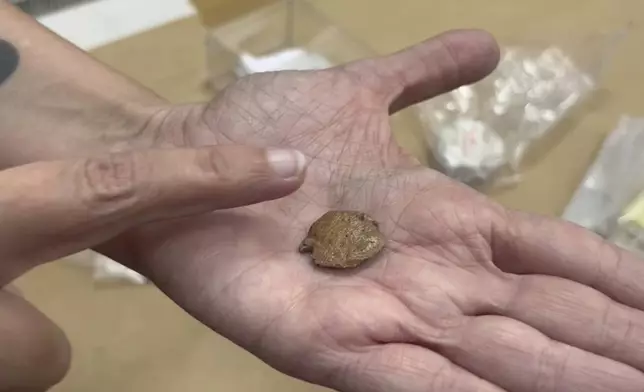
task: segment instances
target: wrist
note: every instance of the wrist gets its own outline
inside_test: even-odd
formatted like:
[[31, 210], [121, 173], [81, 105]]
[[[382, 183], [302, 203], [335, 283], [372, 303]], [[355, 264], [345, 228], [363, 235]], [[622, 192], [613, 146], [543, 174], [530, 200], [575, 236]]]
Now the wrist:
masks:
[[0, 64], [8, 64], [7, 60], [15, 60], [16, 64], [0, 81], [0, 169], [36, 161], [88, 155], [120, 144], [145, 130], [150, 119], [166, 105], [165, 101], [153, 93], [109, 69], [75, 47], [57, 37], [29, 17], [10, 5], [0, 2], [0, 38], [13, 50], [0, 53]]

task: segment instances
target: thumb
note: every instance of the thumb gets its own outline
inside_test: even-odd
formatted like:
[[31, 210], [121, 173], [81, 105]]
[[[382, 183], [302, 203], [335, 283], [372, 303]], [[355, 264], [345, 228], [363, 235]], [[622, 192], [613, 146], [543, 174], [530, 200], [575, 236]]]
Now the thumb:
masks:
[[23, 298], [6, 290], [0, 290], [0, 347], [0, 391], [45, 391], [62, 380], [68, 371], [70, 364], [71, 351], [69, 343], [64, 334], [55, 324]]
[[499, 61], [500, 51], [495, 39], [489, 33], [479, 30], [454, 30], [440, 35], [391, 55], [357, 62], [349, 67], [357, 74], [374, 76], [366, 79], [376, 91], [383, 91], [390, 105], [390, 112], [394, 113], [407, 107], [468, 84], [474, 83], [485, 77], [495, 69]]
[[70, 162], [64, 161], [35, 163], [0, 172], [0, 185], [3, 189], [0, 199], [0, 260], [30, 259], [39, 262], [49, 261], [101, 243], [134, 226], [151, 221], [237, 207], [280, 198], [297, 190], [302, 183], [307, 164], [305, 156], [296, 150], [266, 150], [250, 147], [228, 146], [196, 149], [177, 149], [124, 152]]

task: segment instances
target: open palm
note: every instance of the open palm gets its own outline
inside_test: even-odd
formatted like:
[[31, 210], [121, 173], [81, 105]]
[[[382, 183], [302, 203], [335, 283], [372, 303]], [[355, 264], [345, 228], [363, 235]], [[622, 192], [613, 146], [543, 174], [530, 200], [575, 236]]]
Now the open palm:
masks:
[[[156, 145], [246, 144], [300, 149], [311, 161], [306, 182], [296, 194], [274, 202], [147, 226], [124, 236], [119, 244], [129, 244], [131, 265], [146, 273], [160, 288], [195, 317], [284, 372], [308, 381], [349, 392], [368, 391], [440, 392], [455, 391], [644, 391], [644, 264], [578, 228], [505, 210], [476, 192], [433, 171], [418, 167], [395, 143], [389, 129], [390, 113], [487, 75], [499, 59], [495, 42], [482, 32], [454, 32], [394, 55], [324, 71], [257, 74], [237, 82], [208, 105], [175, 108], [165, 113], [154, 133]], [[297, 248], [311, 223], [331, 208], [367, 211], [379, 222], [388, 240], [386, 250], [375, 260], [354, 271], [320, 271]]]

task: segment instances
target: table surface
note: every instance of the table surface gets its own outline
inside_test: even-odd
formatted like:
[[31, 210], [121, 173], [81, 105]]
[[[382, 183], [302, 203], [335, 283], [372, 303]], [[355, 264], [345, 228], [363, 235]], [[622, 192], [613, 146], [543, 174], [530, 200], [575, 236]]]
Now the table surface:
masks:
[[[321, 389], [282, 376], [190, 318], [152, 287], [94, 287], [87, 272], [59, 262], [40, 269], [19, 281], [27, 296], [66, 330], [74, 348], [74, 362], [70, 376], [54, 391], [151, 391], [158, 392], [228, 390], [243, 391], [315, 391]], [[549, 40], [572, 42], [593, 36], [594, 32], [624, 26], [633, 15], [644, 15], [644, 3], [638, 1], [592, 0], [544, 0], [531, 2], [511, 0], [469, 0], [447, 1], [407, 0], [403, 3], [380, 0], [318, 0], [313, 3], [334, 21], [379, 53], [391, 52], [450, 28], [481, 27], [493, 32], [501, 42], [517, 42], [526, 37], [542, 37]], [[580, 110], [558, 128], [556, 136], [547, 142], [541, 158], [530, 163], [521, 186], [491, 194], [493, 198], [510, 207], [551, 215], [560, 215], [605, 137], [623, 114], [639, 115], [643, 112], [641, 96], [644, 91], [644, 60], [641, 48], [644, 36], [635, 20], [635, 26], [617, 50], [603, 81], [603, 88]], [[204, 87], [205, 76], [204, 30], [196, 19], [187, 19], [118, 42], [94, 51], [94, 56], [174, 102], [189, 102], [210, 99], [210, 94]], [[417, 136], [405, 129], [397, 129], [402, 144], [419, 156], [425, 151]]]

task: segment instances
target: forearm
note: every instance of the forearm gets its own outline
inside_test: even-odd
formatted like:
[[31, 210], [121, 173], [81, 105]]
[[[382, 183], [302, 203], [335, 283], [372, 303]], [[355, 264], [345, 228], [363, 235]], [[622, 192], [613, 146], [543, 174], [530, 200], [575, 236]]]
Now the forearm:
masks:
[[[118, 144], [120, 140], [129, 140], [133, 133], [143, 132], [149, 120], [164, 101], [151, 92], [113, 71], [49, 31], [5, 1], [0, 0], [0, 40], [5, 40], [5, 51], [0, 52], [6, 78], [0, 78], [0, 168], [18, 165], [36, 160], [83, 155]], [[16, 57], [10, 53], [15, 48]], [[14, 71], [11, 65], [17, 61]]]

